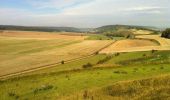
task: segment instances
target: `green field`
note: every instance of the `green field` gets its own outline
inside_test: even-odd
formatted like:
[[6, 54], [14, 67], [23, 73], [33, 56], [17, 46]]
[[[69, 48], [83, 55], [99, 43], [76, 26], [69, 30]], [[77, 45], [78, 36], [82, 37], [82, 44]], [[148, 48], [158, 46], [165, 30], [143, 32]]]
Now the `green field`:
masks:
[[89, 34], [86, 36], [90, 36], [86, 39], [89, 40], [118, 40], [125, 39], [125, 37], [111, 37], [110, 35], [110, 37], [103, 34]]
[[[42, 70], [36, 71], [27, 75], [22, 76], [7, 80], [1, 81], [0, 86], [1, 90], [0, 92], [1, 96], [0, 96], [2, 100], [11, 99], [66, 99], [73, 96], [74, 99], [77, 94], [79, 99], [84, 97], [78, 94], [82, 91], [82, 94], [84, 93], [83, 91], [98, 91], [95, 89], [101, 89], [121, 81], [145, 79], [155, 77], [155, 76], [166, 75], [170, 73], [170, 51], [157, 51], [153, 52], [149, 52], [142, 52], [126, 53], [122, 53], [118, 55], [98, 55], [78, 61], [71, 62], [63, 65], [59, 65], [54, 67]], [[84, 68], [81, 66], [87, 63], [93, 64], [92, 68]], [[104, 60], [101, 64], [97, 63], [109, 56], [110, 57], [108, 60]], [[166, 83], [169, 84], [169, 79]], [[109, 97], [110, 98], [113, 96]]]

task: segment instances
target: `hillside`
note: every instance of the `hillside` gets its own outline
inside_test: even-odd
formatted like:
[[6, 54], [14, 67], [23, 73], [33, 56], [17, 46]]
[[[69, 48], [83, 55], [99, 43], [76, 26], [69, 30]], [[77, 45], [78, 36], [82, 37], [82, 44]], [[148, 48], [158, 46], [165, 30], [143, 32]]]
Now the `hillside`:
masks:
[[28, 31], [35, 31], [50, 32], [63, 32], [61, 31], [70, 32], [81, 32], [82, 29], [80, 29], [72, 27], [47, 27], [43, 26], [45, 27], [35, 26], [19, 26], [5, 25], [0, 25], [0, 30], [13, 30]]
[[143, 30], [155, 31], [156, 28], [152, 27], [143, 26], [139, 26], [125, 25], [108, 25], [104, 26], [101, 27], [97, 28], [96, 27], [96, 32], [102, 33], [109, 32], [114, 32], [122, 30], [128, 30], [132, 29]]

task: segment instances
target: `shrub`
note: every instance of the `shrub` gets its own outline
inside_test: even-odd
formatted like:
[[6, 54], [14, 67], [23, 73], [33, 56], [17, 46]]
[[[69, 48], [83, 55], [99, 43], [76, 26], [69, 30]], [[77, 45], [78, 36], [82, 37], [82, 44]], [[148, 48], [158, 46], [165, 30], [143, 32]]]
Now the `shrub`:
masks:
[[120, 74], [120, 71], [114, 71], [114, 73], [119, 74]]
[[162, 33], [161, 37], [168, 38], [170, 39], [170, 28], [169, 28], [164, 31]]
[[129, 74], [125, 71], [114, 71], [115, 74]]
[[96, 53], [95, 51], [95, 55], [98, 55], [99, 54], [98, 50]]
[[88, 91], [86, 89], [83, 94], [83, 98], [86, 99], [88, 98]]
[[34, 94], [35, 94], [41, 91], [44, 91], [52, 89], [54, 87], [51, 85], [44, 85], [39, 88], [37, 88], [34, 90]]
[[91, 68], [93, 65], [90, 63], [88, 63], [82, 66], [84, 68]]
[[164, 69], [164, 67], [160, 67], [160, 69]]
[[17, 95], [13, 92], [10, 92], [7, 94], [11, 97], [13, 97]]
[[65, 61], [61, 61], [61, 64], [65, 64]]
[[13, 92], [9, 92], [8, 95], [11, 97], [15, 97], [13, 98], [18, 99], [19, 98], [19, 94], [18, 96], [17, 94]]
[[143, 53], [143, 57], [146, 57], [148, 55], [144, 54]]
[[112, 58], [112, 56], [108, 56], [103, 59], [98, 61], [97, 64], [102, 64], [108, 61]]
[[120, 54], [121, 53], [116, 53], [115, 56], [119, 56]]
[[156, 52], [157, 51], [153, 49], [152, 51], [151, 49], [151, 52], [152, 54]]

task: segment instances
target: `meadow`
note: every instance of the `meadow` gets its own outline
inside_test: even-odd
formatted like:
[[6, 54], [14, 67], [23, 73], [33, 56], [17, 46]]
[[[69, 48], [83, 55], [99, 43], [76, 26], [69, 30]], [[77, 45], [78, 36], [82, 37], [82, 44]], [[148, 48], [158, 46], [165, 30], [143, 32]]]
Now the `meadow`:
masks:
[[[115, 55], [98, 55], [78, 61], [68, 63], [63, 65], [59, 65], [48, 69], [48, 70], [43, 69], [43, 70], [36, 71], [27, 75], [22, 75], [24, 76], [17, 77], [3, 81], [2, 80], [0, 84], [1, 92], [1, 99], [38, 99], [67, 99], [73, 96], [74, 100], [81, 100], [81, 98], [84, 98], [84, 91], [96, 91], [106, 87], [111, 86], [118, 83], [119, 85], [121, 81], [134, 80], [139, 80], [151, 78], [157, 76], [165, 75], [169, 75], [170, 69], [169, 65], [170, 61], [169, 57], [170, 51], [153, 52], [149, 52], [122, 53], [119, 56]], [[83, 68], [82, 66], [87, 63], [92, 63], [93, 66], [90, 68]], [[109, 56], [112, 58], [102, 63], [98, 62], [102, 60]], [[163, 84], [169, 85], [169, 80]], [[91, 100], [91, 96], [95, 99], [95, 95], [89, 95]], [[79, 94], [79, 91], [83, 92]], [[76, 96], [79, 99], [75, 99]], [[100, 98], [105, 97], [104, 95]], [[112, 96], [108, 98], [115, 97]], [[127, 86], [125, 89], [129, 87]], [[121, 99], [121, 94], [120, 97]]]

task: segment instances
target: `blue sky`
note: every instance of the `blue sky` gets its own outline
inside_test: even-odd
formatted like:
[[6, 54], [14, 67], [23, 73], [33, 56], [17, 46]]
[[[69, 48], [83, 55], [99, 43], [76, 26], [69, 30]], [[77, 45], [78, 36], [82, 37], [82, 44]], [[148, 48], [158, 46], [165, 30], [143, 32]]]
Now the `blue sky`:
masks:
[[9, 25], [15, 25], [38, 26], [62, 26], [85, 27], [96, 27], [104, 25], [116, 24], [137, 25], [153, 26], [162, 27], [170, 27], [170, 0], [1, 0], [0, 3], [0, 24]]

